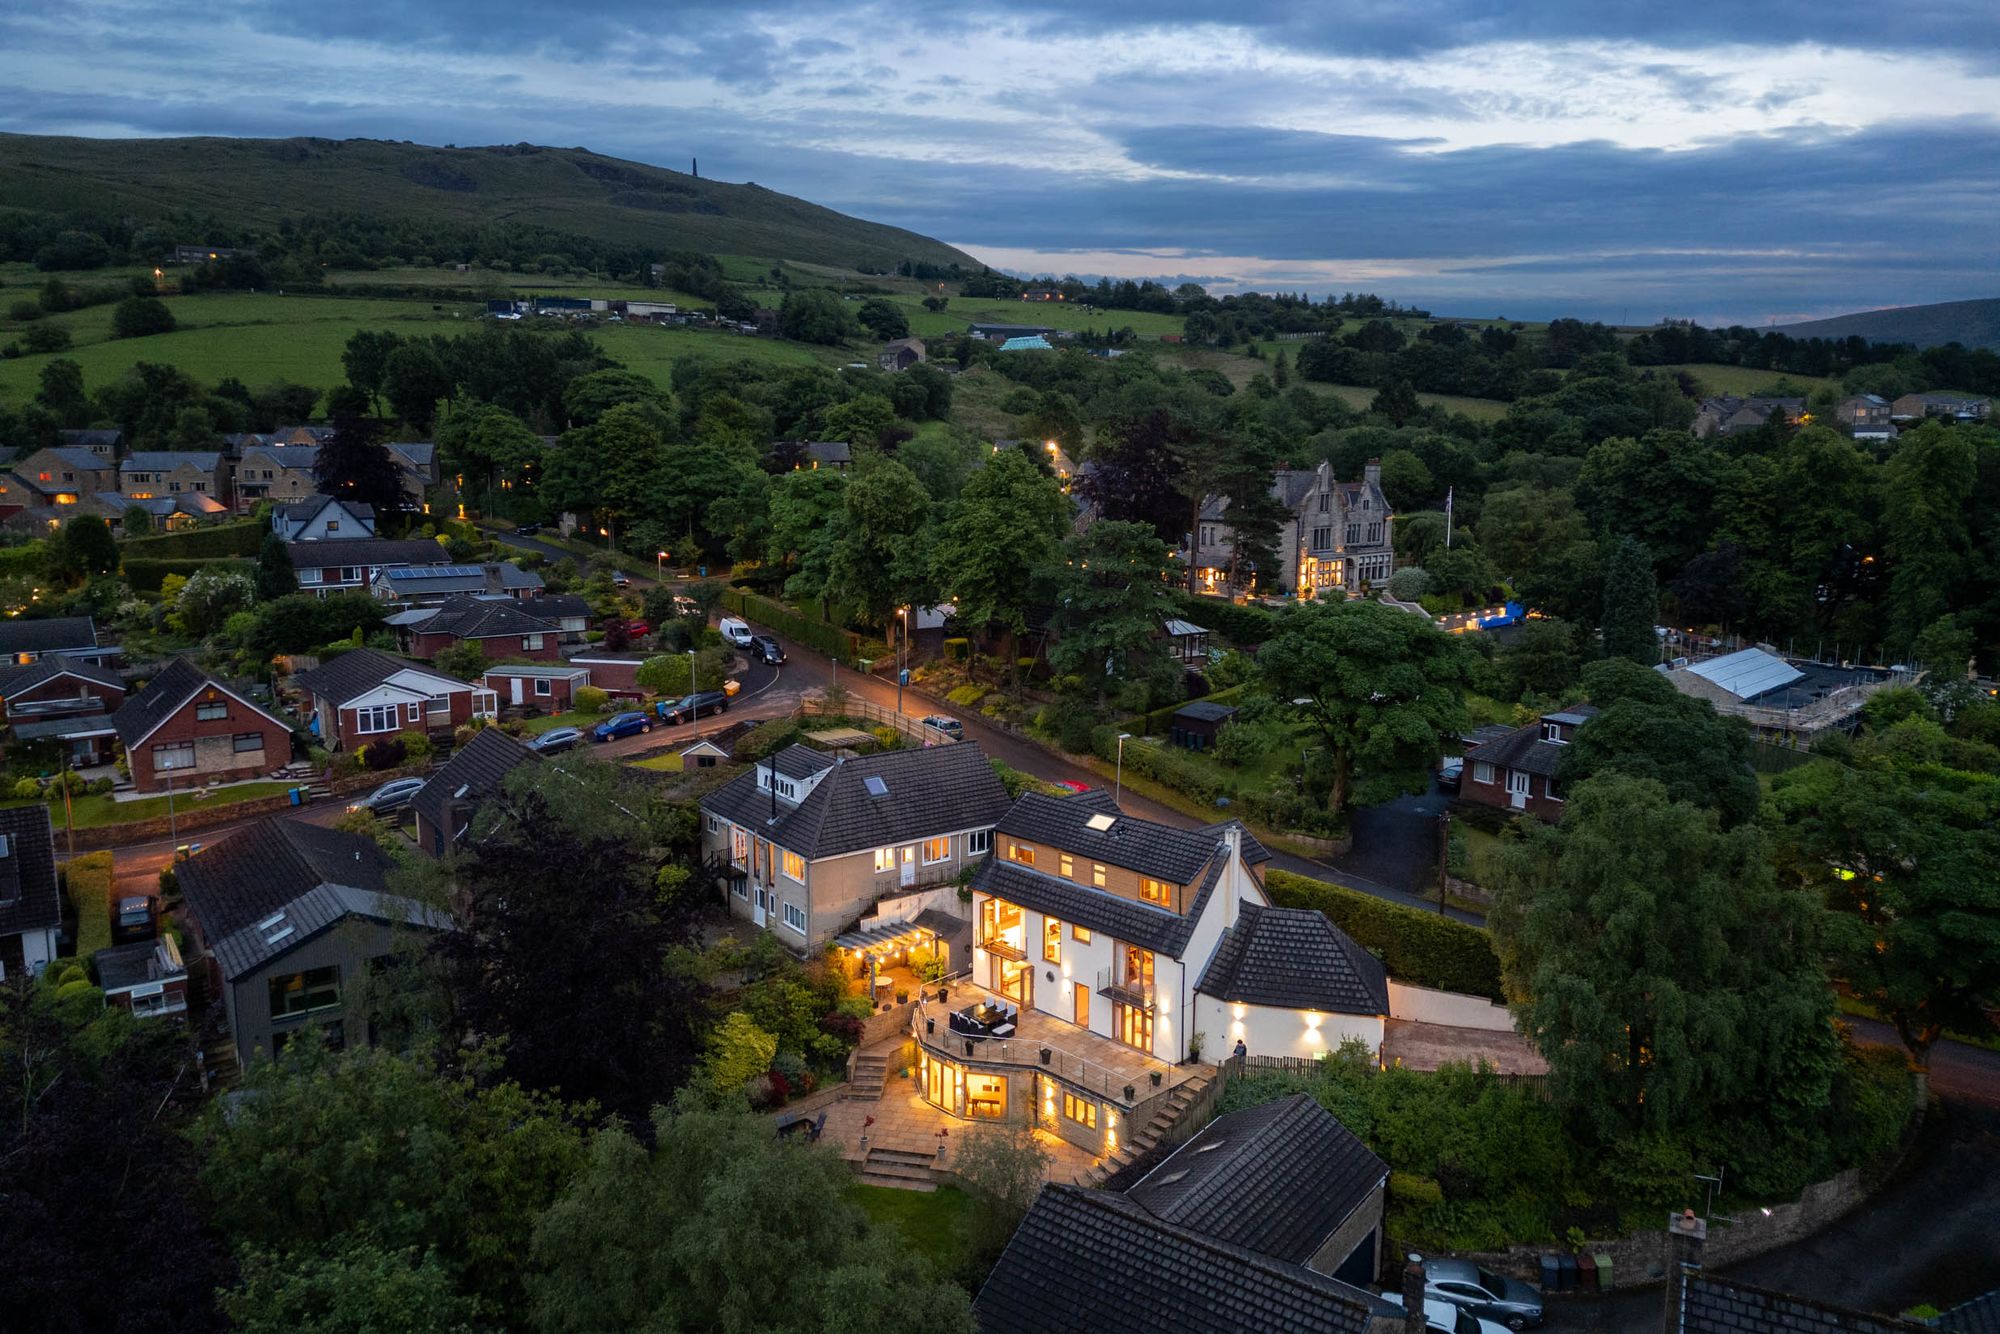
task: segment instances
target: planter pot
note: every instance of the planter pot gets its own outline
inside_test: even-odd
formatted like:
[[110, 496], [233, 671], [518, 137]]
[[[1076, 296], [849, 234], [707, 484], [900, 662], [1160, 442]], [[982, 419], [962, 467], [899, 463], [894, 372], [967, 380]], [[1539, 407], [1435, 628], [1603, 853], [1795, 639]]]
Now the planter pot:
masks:
[[1128, 1083], [1124, 1088], [1123, 1092], [1125, 1101], [1129, 1103], [1134, 1100], [1136, 1092], [1135, 1087]]
[[967, 1040], [963, 1043], [966, 1057], [971, 1057], [974, 1052], [974, 1041]]
[[1042, 1065], [1047, 1066], [1051, 1064], [1052, 1056], [1052, 1050], [1048, 1048], [1044, 1047], [1039, 1052], [1040, 1061]]
[[1162, 1072], [1154, 1071], [1149, 1073], [1152, 1086], [1156, 1088], [1160, 1086], [1162, 1082]]
[[935, 1034], [935, 1019], [926, 1017], [926, 1034]]

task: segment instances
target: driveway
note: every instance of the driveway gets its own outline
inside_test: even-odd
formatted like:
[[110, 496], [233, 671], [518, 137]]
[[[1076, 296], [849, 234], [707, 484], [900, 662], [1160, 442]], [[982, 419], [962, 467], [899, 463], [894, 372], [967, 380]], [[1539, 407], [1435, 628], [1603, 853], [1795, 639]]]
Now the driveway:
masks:
[[1355, 810], [1351, 816], [1352, 846], [1348, 852], [1329, 859], [1329, 865], [1342, 872], [1435, 906], [1437, 885], [1438, 816], [1449, 806], [1449, 798], [1432, 787], [1426, 794], [1402, 797], [1379, 805]]

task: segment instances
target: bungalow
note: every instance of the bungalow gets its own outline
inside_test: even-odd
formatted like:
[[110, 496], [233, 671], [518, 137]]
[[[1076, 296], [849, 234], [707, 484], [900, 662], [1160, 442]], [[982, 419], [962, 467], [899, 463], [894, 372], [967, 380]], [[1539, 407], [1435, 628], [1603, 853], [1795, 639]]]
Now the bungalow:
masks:
[[433, 606], [465, 593], [499, 595], [518, 599], [534, 596], [546, 587], [542, 575], [511, 564], [490, 564], [480, 565], [445, 565], [380, 568], [368, 588], [378, 598], [408, 606]]
[[195, 526], [203, 521], [219, 519], [228, 515], [229, 509], [213, 495], [205, 493], [181, 492], [163, 495], [135, 496], [104, 492], [91, 497], [97, 508], [110, 521], [112, 517], [122, 521], [131, 510], [139, 510], [166, 531], [178, 531]]
[[593, 619], [593, 612], [587, 600], [576, 594], [552, 594], [544, 592], [523, 602], [523, 609], [539, 619], [557, 624], [562, 643], [580, 643], [586, 639]]
[[425, 665], [368, 648], [355, 648], [294, 677], [292, 684], [304, 693], [310, 706], [309, 728], [332, 749], [345, 749], [406, 730], [446, 734], [475, 718], [493, 718], [498, 712], [493, 691], [451, 677]]
[[141, 500], [176, 494], [204, 495], [216, 499], [219, 506], [225, 491], [222, 454], [214, 451], [138, 451], [127, 456], [119, 465], [119, 494], [127, 498]]
[[139, 1017], [164, 1017], [187, 1012], [188, 975], [174, 935], [166, 933], [156, 939], [98, 950], [93, 958], [106, 1009], [124, 1009]]
[[11, 471], [25, 489], [39, 498], [39, 503], [49, 505], [75, 505], [85, 494], [119, 491], [119, 467], [113, 460], [88, 448], [74, 447], [57, 447], [37, 450], [13, 465]]
[[646, 693], [636, 682], [636, 671], [649, 655], [629, 653], [592, 652], [572, 656], [567, 660], [571, 666], [588, 670], [591, 684], [615, 697], [643, 697]]
[[90, 617], [60, 617], [54, 618], [0, 620], [0, 660], [17, 664], [35, 663], [44, 655], [56, 655], [82, 662], [100, 663], [117, 654], [116, 648], [99, 649], [93, 621]]
[[550, 663], [558, 659], [559, 626], [530, 614], [527, 604], [510, 598], [459, 594], [432, 608], [413, 609], [394, 619], [411, 655], [429, 661], [446, 649], [461, 643], [476, 643], [489, 660], [521, 658]]
[[12, 743], [55, 741], [63, 750], [62, 762], [74, 768], [112, 763], [115, 734], [112, 717], [125, 700], [128, 688], [123, 678], [109, 669], [51, 654], [31, 664], [0, 666], [0, 700]]
[[922, 339], [906, 338], [888, 342], [877, 356], [878, 369], [889, 372], [899, 372], [926, 361], [926, 347]]
[[517, 708], [531, 706], [550, 712], [563, 712], [572, 707], [577, 691], [591, 683], [590, 670], [575, 663], [549, 663], [509, 664], [488, 668], [481, 681], [505, 705]]
[[1565, 747], [1574, 741], [1577, 730], [1599, 711], [1592, 705], [1581, 704], [1542, 715], [1537, 721], [1466, 749], [1460, 792], [1460, 799], [1509, 810], [1526, 812], [1548, 821], [1560, 820], [1564, 804], [1556, 776]]
[[450, 565], [452, 557], [443, 545], [431, 539], [382, 539], [368, 536], [350, 538], [288, 541], [286, 549], [302, 590], [323, 598], [335, 593], [368, 592], [381, 572], [390, 569], [439, 567]]
[[46, 804], [36, 804], [0, 809], [0, 982], [37, 974], [56, 957], [62, 914], [56, 873], [50, 811]]
[[1971, 422], [1983, 422], [1991, 415], [1991, 400], [1970, 395], [1933, 391], [1908, 394], [1898, 397], [1890, 407], [1890, 416], [1897, 420], [1933, 418]]
[[479, 730], [468, 744], [456, 749], [449, 760], [432, 774], [410, 802], [414, 817], [414, 835], [417, 847], [432, 857], [441, 857], [463, 835], [478, 805], [499, 793], [506, 776], [521, 765], [538, 757], [525, 745], [494, 726]]
[[244, 780], [267, 774], [291, 761], [291, 724], [201, 671], [185, 658], [176, 658], [116, 711], [111, 722], [123, 744], [134, 785], [141, 792], [162, 791], [179, 779], [183, 787]]
[[208, 994], [221, 996], [239, 1063], [273, 1057], [307, 1028], [317, 1026], [330, 1044], [368, 1046], [380, 1036], [361, 1006], [366, 988], [355, 986], [392, 954], [400, 932], [432, 933], [449, 928], [449, 920], [436, 910], [390, 892], [388, 874], [395, 864], [374, 838], [276, 817], [252, 825], [180, 864], [177, 873], [185, 904], [194, 966], [205, 977]]
[[727, 864], [731, 914], [772, 930], [787, 947], [802, 953], [822, 948], [886, 895], [948, 882], [991, 850], [994, 824], [1007, 806], [1007, 796], [979, 746], [969, 743], [839, 759], [799, 744], [785, 748], [701, 799], [703, 853]]
[[299, 501], [273, 506], [271, 514], [272, 529], [287, 543], [327, 540], [346, 540], [373, 538], [376, 534], [375, 514], [372, 505], [316, 494]]

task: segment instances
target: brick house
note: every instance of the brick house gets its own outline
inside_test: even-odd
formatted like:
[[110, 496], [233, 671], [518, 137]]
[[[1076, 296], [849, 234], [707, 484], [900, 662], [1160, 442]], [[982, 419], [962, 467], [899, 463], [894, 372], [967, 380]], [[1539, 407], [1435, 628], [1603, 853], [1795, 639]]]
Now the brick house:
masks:
[[1459, 798], [1515, 812], [1525, 812], [1552, 822], [1560, 819], [1565, 803], [1556, 776], [1565, 747], [1573, 741], [1577, 730], [1599, 711], [1592, 705], [1581, 704], [1542, 715], [1537, 721], [1466, 749]]
[[0, 809], [0, 982], [38, 974], [56, 956], [62, 913], [55, 862], [50, 808], [39, 802], [29, 805]]
[[141, 792], [164, 791], [169, 780], [183, 787], [251, 779], [265, 775], [290, 762], [292, 725], [211, 677], [184, 658], [177, 658], [120, 707], [111, 722], [124, 746], [134, 785]]
[[377, 598], [407, 606], [435, 606], [461, 594], [487, 594], [519, 599], [540, 595], [546, 584], [541, 575], [510, 563], [489, 563], [482, 565], [438, 565], [382, 568], [371, 582], [369, 589]]
[[572, 663], [502, 664], [488, 669], [481, 678], [486, 687], [494, 691], [503, 705], [519, 708], [530, 705], [549, 712], [562, 712], [572, 708], [576, 691], [591, 684], [591, 674], [588, 668]]
[[0, 661], [22, 664], [34, 663], [45, 655], [57, 655], [79, 661], [100, 663], [116, 653], [114, 649], [99, 650], [93, 619], [88, 616], [0, 620]]
[[523, 610], [540, 619], [557, 623], [562, 643], [580, 643], [586, 640], [594, 618], [592, 610], [586, 599], [576, 594], [552, 594], [543, 592], [524, 601]]
[[1337, 481], [1328, 462], [1312, 470], [1281, 470], [1274, 478], [1270, 495], [1290, 516], [1278, 527], [1276, 571], [1255, 571], [1237, 558], [1226, 498], [1212, 498], [1203, 505], [1190, 552], [1184, 546], [1179, 555], [1195, 565], [1198, 592], [1228, 596], [1254, 587], [1267, 592], [1288, 592], [1307, 600], [1323, 589], [1338, 589], [1351, 596], [1385, 583], [1395, 567], [1392, 535], [1393, 513], [1381, 488], [1381, 462], [1369, 459], [1358, 482]]
[[346, 749], [406, 730], [445, 735], [476, 717], [495, 717], [498, 703], [491, 690], [450, 677], [426, 665], [368, 648], [355, 648], [294, 677], [292, 685], [306, 694], [311, 713], [310, 729], [331, 749]]
[[450, 565], [451, 558], [444, 545], [429, 539], [392, 540], [363, 536], [347, 539], [306, 540], [287, 542], [287, 551], [302, 590], [324, 597], [337, 593], [368, 592], [379, 574], [388, 569]]
[[12, 743], [55, 740], [64, 748], [64, 762], [79, 768], [112, 762], [116, 732], [111, 719], [129, 692], [124, 679], [112, 670], [57, 655], [44, 656], [31, 664], [0, 667], [0, 699]]
[[557, 662], [561, 632], [559, 624], [530, 614], [533, 603], [458, 594], [433, 608], [411, 610], [395, 619], [412, 656], [427, 660], [458, 643], [477, 643], [489, 661], [516, 658], [540, 662]]

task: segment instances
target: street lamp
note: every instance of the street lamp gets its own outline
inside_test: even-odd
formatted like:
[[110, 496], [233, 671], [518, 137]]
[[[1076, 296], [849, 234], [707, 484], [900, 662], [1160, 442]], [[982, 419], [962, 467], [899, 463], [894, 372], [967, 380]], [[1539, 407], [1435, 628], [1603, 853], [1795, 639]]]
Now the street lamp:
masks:
[[692, 714], [691, 721], [698, 724], [699, 709], [698, 694], [698, 685], [696, 673], [696, 650], [690, 649], [688, 653], [690, 664], [690, 694]]
[[908, 637], [908, 620], [909, 606], [898, 608], [898, 613], [901, 620], [901, 639], [898, 646], [897, 665], [897, 711], [900, 716], [903, 711], [903, 703], [904, 663]]
[[656, 582], [663, 582], [663, 562], [668, 557], [669, 553], [665, 551], [660, 551], [656, 553]]
[[1117, 755], [1114, 804], [1122, 809], [1122, 756], [1125, 742], [1130, 739], [1131, 733], [1120, 733], [1117, 737]]

